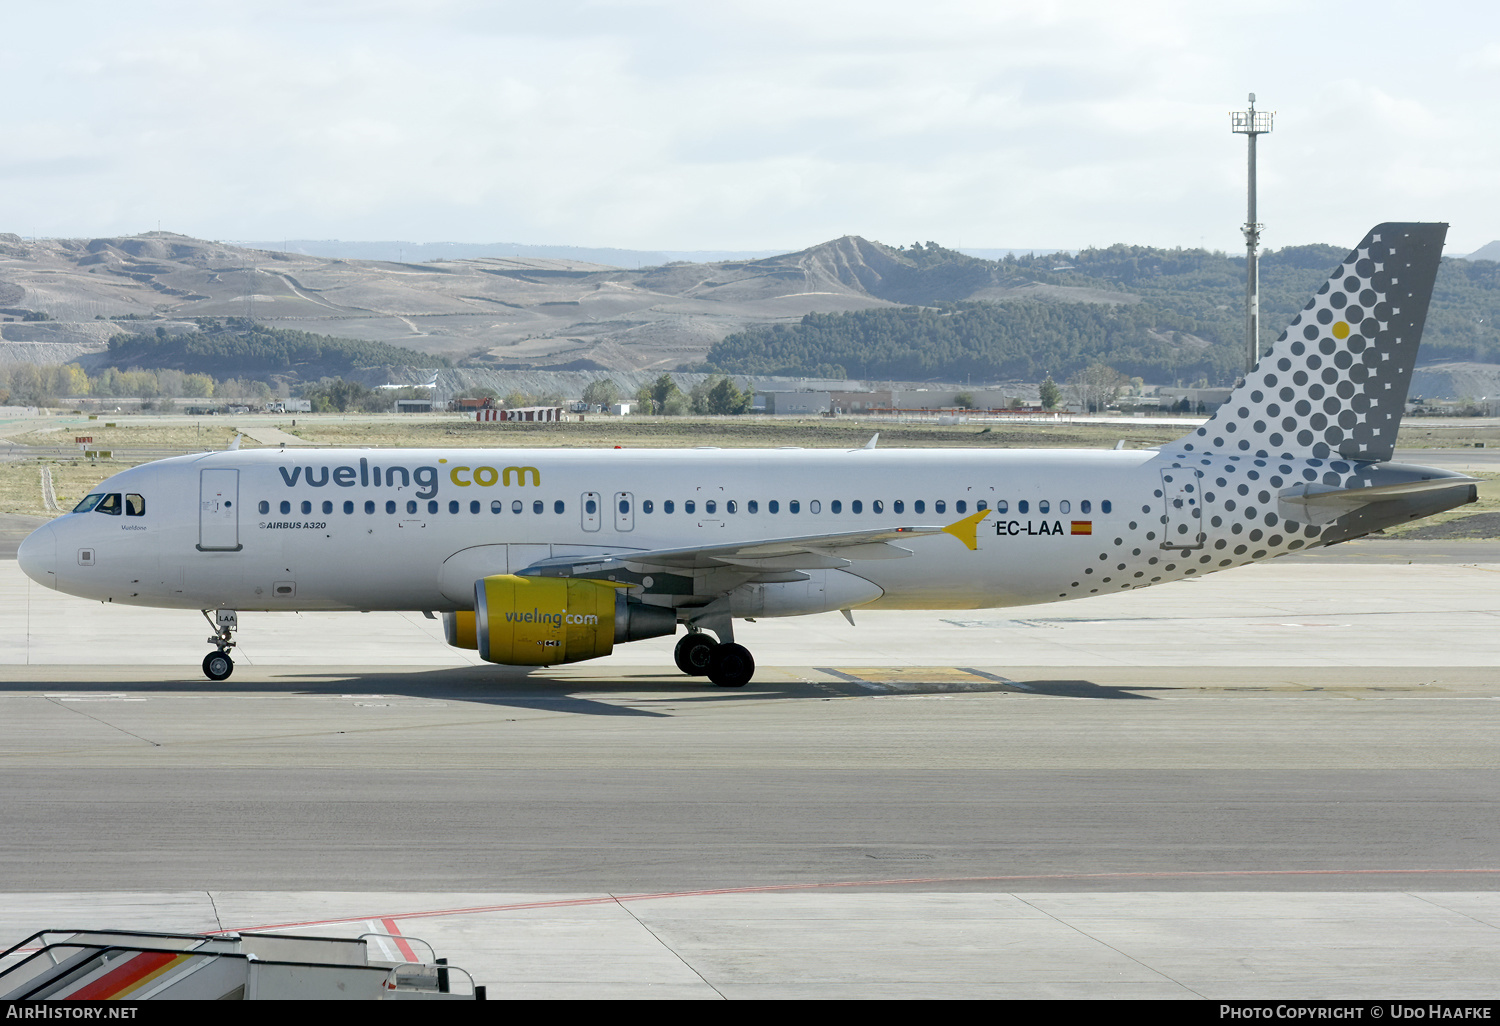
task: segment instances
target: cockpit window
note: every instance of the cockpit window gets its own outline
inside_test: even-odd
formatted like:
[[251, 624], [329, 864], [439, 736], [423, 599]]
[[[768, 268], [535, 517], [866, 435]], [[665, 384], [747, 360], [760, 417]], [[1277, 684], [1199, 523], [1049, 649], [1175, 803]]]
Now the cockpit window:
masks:
[[130, 493], [125, 496], [125, 507], [126, 515], [135, 517], [144, 516], [145, 512], [145, 501], [142, 495], [134, 493]]
[[109, 493], [103, 497], [95, 507], [94, 511], [116, 516], [122, 513], [121, 493]]
[[72, 511], [74, 513], [84, 513], [93, 510], [94, 508], [105, 495], [102, 493], [93, 493], [84, 497], [75, 507]]

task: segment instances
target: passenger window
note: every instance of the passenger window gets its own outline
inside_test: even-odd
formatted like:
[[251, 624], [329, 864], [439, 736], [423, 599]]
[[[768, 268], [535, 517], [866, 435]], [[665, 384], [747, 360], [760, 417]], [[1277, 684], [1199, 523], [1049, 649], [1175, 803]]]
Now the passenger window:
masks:
[[809, 511], [813, 514], [820, 514], [821, 510], [821, 500], [812, 500], [809, 504]]
[[279, 504], [279, 512], [283, 515], [289, 515], [291, 511], [290, 501], [282, 500]]
[[389, 515], [395, 514], [397, 510], [397, 505], [395, 500], [387, 500], [385, 504], [385, 512]]
[[417, 513], [418, 507], [416, 500], [407, 500], [406, 505], [406, 510], [408, 514], [413, 514]]
[[884, 510], [884, 500], [872, 500], [872, 512], [876, 514], [883, 514]]
[[711, 515], [716, 513], [716, 500], [707, 500], [705, 503], [705, 513]]
[[1039, 514], [1048, 514], [1050, 511], [1050, 502], [1047, 500], [1040, 500], [1038, 504]]
[[311, 502], [307, 500], [303, 500], [300, 504], [300, 510], [303, 515], [307, 515], [311, 513], [312, 509]]
[[[588, 515], [593, 515], [598, 512], [596, 500], [590, 499], [586, 501], [585, 510]], [[513, 505], [515, 512], [520, 512], [520, 504], [518, 500]]]
[[452, 514], [457, 514], [460, 510], [460, 503], [456, 500], [450, 500], [448, 505], [449, 513]]
[[[800, 513], [800, 500], [791, 500], [789, 503], [789, 513], [796, 514]], [[776, 512], [773, 504], [772, 512]]]
[[324, 515], [332, 514], [333, 510], [333, 503], [325, 499], [321, 504], [321, 510]]
[[674, 511], [675, 504], [673, 500], [665, 500], [663, 504], [663, 510], [665, 514], [672, 514]]
[[654, 501], [649, 499], [643, 500], [642, 507], [643, 514], [651, 514], [654, 510]]
[[258, 504], [258, 512], [263, 515], [268, 514], [270, 509], [269, 501], [261, 500]]
[[95, 508], [96, 512], [117, 516], [122, 513], [121, 495], [118, 493], [109, 493], [98, 504]]
[[925, 514], [925, 500], [916, 500], [913, 505], [914, 507], [914, 512], [918, 514]]
[[145, 513], [145, 501], [142, 495], [134, 493], [126, 494], [126, 516], [143, 516]]
[[630, 511], [629, 501], [621, 499], [618, 504], [618, 510], [620, 514], [628, 514]]
[[935, 512], [938, 514], [946, 514], [946, 504], [945, 500], [937, 500], [935, 503]]
[[976, 512], [985, 510], [988, 508], [987, 501], [983, 500], [979, 500], [976, 504]]
[[343, 512], [347, 515], [352, 515], [355, 510], [355, 503], [351, 500], [346, 500], [343, 504]]
[[[73, 513], [82, 513], [92, 511], [103, 497], [103, 493], [94, 493], [84, 497], [72, 510]], [[267, 503], [263, 502], [260, 504], [265, 508], [260, 511], [267, 512], [269, 508]]]
[[1065, 515], [1070, 513], [1071, 509], [1071, 504], [1069, 500], [1061, 500], [1059, 503], [1059, 513]]
[[534, 500], [533, 505], [533, 513], [539, 515], [544, 513], [544, 502], [541, 500]]
[[1102, 513], [1107, 514], [1111, 513], [1112, 509], [1112, 504], [1110, 500], [1103, 500], [1101, 503], [1101, 509]]
[[481, 510], [481, 503], [477, 500], [472, 500], [470, 503], [470, 514], [478, 514]]
[[1092, 504], [1090, 500], [1082, 500], [1080, 504], [1080, 512], [1086, 515], [1091, 513]]
[[554, 514], [563, 514], [565, 511], [565, 503], [561, 500], [556, 500], [554, 503]]
[[957, 513], [962, 514], [967, 513], [967, 504], [966, 500], [957, 500], [955, 503], [955, 509]]
[[490, 508], [492, 514], [499, 514], [503, 513], [504, 509], [503, 501], [497, 499], [491, 501]]
[[842, 504], [841, 500], [832, 500], [830, 504], [830, 509], [831, 513], [837, 515], [842, 513]]
[[897, 514], [903, 514], [905, 505], [903, 500], [895, 500], [893, 503], [893, 512]]
[[1020, 500], [1017, 505], [1018, 513], [1024, 515], [1029, 513], [1029, 500]]
[[686, 514], [693, 514], [696, 508], [694, 500], [686, 500], [684, 503], [684, 509]]
[[862, 500], [851, 500], [851, 513], [856, 514], [861, 514], [863, 511], [863, 505]]
[[366, 500], [364, 503], [364, 512], [368, 515], [373, 515], [376, 511], [376, 503], [372, 500]]
[[427, 503], [428, 514], [437, 514], [441, 508], [439, 504], [436, 500], [432, 500]]
[[778, 500], [769, 500], [767, 506], [768, 512], [772, 514], [778, 514], [780, 508]]
[[758, 500], [748, 500], [746, 508], [748, 513], [753, 514], [757, 514], [759, 511], [759, 505]]
[[1000, 500], [997, 502], [996, 509], [997, 513], [1002, 514], [1007, 514], [1009, 509], [1008, 500]]
[[738, 504], [736, 500], [728, 500], [726, 504], [727, 512], [733, 514], [738, 512]]
[[[523, 504], [521, 500], [513, 500], [512, 505], [512, 513], [519, 514], [523, 512]], [[589, 504], [590, 508], [589, 512], [593, 512], [594, 501], [590, 500]]]

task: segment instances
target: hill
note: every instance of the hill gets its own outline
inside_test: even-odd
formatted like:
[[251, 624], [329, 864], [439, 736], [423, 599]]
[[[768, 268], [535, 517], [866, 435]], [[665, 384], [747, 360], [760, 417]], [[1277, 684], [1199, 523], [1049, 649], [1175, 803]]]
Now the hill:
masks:
[[1469, 260], [1479, 260], [1500, 261], [1500, 240], [1494, 240], [1463, 258]]
[[[1242, 369], [1244, 259], [1198, 250], [1167, 250], [1122, 245], [1082, 251], [1071, 259], [1025, 256], [985, 262], [928, 243], [894, 251], [872, 293], [925, 307], [806, 316], [796, 325], [755, 326], [729, 336], [709, 350], [706, 366], [733, 373], [836, 374], [871, 377], [1004, 380], [1010, 376], [1033, 380], [1049, 372], [1060, 380], [1096, 359], [1153, 382], [1205, 380], [1229, 384]], [[1445, 258], [1438, 277], [1424, 337], [1422, 361], [1500, 364], [1500, 264]], [[1333, 246], [1309, 245], [1268, 252], [1261, 261], [1262, 345], [1271, 343], [1346, 251]]]
[[[141, 236], [30, 241], [0, 233], [0, 360], [109, 362], [108, 339], [117, 332], [182, 335], [202, 318], [243, 318], [275, 329], [389, 345], [417, 353], [419, 362], [496, 370], [649, 372], [710, 364], [728, 369], [776, 369], [820, 377], [841, 365], [846, 373], [921, 379], [997, 375], [1042, 367], [1064, 375], [1076, 361], [1098, 357], [1128, 365], [1145, 378], [1227, 380], [1239, 365], [1244, 260], [1219, 253], [1119, 245], [1075, 254], [1014, 255], [991, 261], [925, 242], [897, 248], [852, 235], [777, 256], [622, 268], [561, 256], [446, 258], [424, 262], [349, 259], [250, 249], [155, 231]], [[1429, 322], [1424, 361], [1500, 364], [1500, 266], [1490, 261], [1444, 260]], [[1344, 251], [1316, 244], [1266, 253], [1262, 263], [1262, 322], [1269, 342]], [[943, 310], [940, 318], [902, 308]]]
[[189, 373], [208, 373], [217, 378], [240, 377], [259, 379], [313, 380], [330, 376], [345, 377], [358, 369], [417, 364], [448, 366], [448, 360], [377, 342], [317, 335], [297, 330], [271, 327], [240, 319], [203, 319], [191, 330], [169, 334], [164, 327], [151, 334], [123, 333], [110, 337], [101, 365], [119, 368], [173, 369]]

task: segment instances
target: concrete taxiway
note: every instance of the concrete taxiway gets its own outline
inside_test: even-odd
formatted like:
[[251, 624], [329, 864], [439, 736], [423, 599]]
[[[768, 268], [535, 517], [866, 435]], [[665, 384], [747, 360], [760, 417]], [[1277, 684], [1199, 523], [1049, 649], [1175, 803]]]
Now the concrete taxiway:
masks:
[[749, 688], [728, 692], [674, 673], [667, 641], [624, 646], [608, 660], [531, 672], [478, 665], [419, 614], [244, 614], [232, 680], [211, 685], [197, 673], [208, 628], [196, 614], [100, 605], [50, 593], [0, 562], [0, 865], [0, 938], [76, 925], [205, 930], [279, 926], [318, 933], [400, 932], [425, 938], [501, 996], [1488, 997], [1500, 983], [1500, 763], [1494, 739], [1500, 708], [1500, 546], [1372, 540], [1142, 592], [1022, 609], [932, 613], [863, 612], [743, 625], [739, 632], [762, 666]]

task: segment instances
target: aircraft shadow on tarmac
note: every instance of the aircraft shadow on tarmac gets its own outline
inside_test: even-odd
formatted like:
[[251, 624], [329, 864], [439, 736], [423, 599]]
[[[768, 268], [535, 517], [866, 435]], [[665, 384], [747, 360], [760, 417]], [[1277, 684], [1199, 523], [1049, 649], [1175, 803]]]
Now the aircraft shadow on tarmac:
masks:
[[432, 669], [393, 670], [365, 669], [257, 673], [252, 667], [238, 679], [219, 684], [183, 675], [179, 669], [162, 667], [159, 675], [127, 677], [0, 681], [0, 693], [23, 691], [62, 695], [156, 695], [164, 697], [202, 695], [293, 696], [366, 699], [379, 696], [403, 701], [451, 701], [592, 716], [671, 718], [671, 708], [687, 704], [760, 703], [771, 701], [821, 701], [839, 698], [909, 697], [997, 692], [1053, 698], [1158, 700], [1132, 691], [1079, 679], [1015, 681], [992, 677], [957, 684], [951, 680], [921, 681], [922, 673], [907, 673], [901, 681], [871, 682], [847, 675], [841, 680], [776, 680], [739, 689], [720, 689], [701, 678], [690, 678], [667, 672], [615, 672], [594, 676], [554, 675], [546, 668], [507, 668], [491, 666], [461, 666]]

